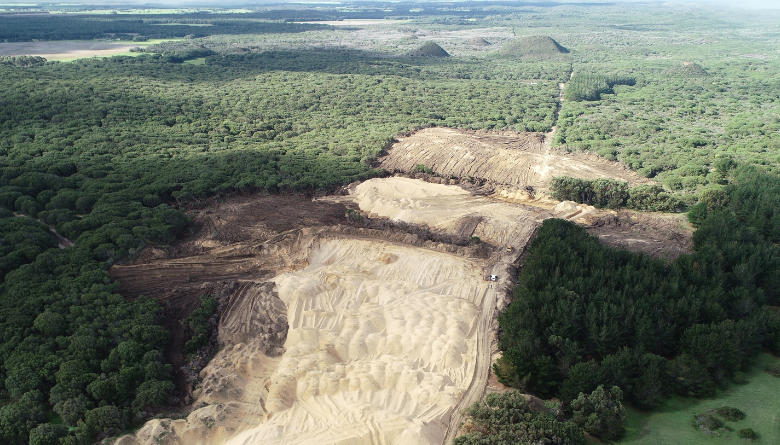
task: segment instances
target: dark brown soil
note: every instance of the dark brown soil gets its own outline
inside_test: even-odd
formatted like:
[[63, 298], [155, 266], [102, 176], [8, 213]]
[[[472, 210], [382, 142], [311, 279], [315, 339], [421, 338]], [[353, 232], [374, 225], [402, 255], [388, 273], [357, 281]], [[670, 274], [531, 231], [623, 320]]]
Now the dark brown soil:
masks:
[[181, 321], [198, 307], [201, 295], [217, 295], [232, 284], [243, 279], [261, 280], [270, 275], [276, 264], [268, 264], [251, 248], [282, 232], [305, 227], [330, 226], [345, 222], [346, 206], [332, 202], [314, 201], [309, 197], [298, 195], [260, 195], [208, 199], [201, 207], [185, 211], [192, 220], [186, 236], [169, 246], [151, 245], [142, 250], [132, 265], [118, 265], [111, 268], [110, 273], [112, 279], [120, 283], [122, 295], [131, 299], [141, 295], [157, 299], [165, 306], [163, 324], [173, 335], [164, 353], [175, 371], [175, 381], [182, 397], [188, 395], [189, 387], [180, 369], [184, 365], [183, 346], [187, 339]]
[[624, 248], [630, 251], [644, 253], [654, 257], [673, 259], [682, 254], [690, 252], [693, 246], [692, 237], [693, 229], [687, 222], [683, 214], [652, 214], [629, 211], [619, 211], [617, 216], [609, 215], [595, 219], [587, 229], [588, 233], [598, 236], [601, 243], [612, 246]]

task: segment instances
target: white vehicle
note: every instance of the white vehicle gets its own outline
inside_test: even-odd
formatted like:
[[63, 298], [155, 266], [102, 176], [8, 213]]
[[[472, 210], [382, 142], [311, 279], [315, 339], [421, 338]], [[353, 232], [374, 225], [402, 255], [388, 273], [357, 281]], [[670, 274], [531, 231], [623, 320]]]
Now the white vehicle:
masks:
[[497, 281], [497, 275], [490, 275], [490, 281], [495, 281], [493, 282]]

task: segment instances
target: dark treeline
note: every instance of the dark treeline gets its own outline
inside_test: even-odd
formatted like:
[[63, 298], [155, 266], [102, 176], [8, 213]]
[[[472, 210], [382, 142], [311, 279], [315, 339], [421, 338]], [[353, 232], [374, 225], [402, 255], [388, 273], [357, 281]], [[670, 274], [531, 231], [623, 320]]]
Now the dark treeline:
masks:
[[568, 200], [591, 205], [600, 208], [618, 209], [624, 207], [642, 211], [650, 211], [673, 212], [679, 210], [682, 204], [678, 198], [664, 191], [662, 187], [655, 185], [641, 185], [630, 188], [627, 182], [606, 178], [601, 178], [593, 180], [588, 180], [570, 177], [555, 177], [551, 183], [551, 196], [560, 201]]
[[762, 347], [774, 352], [780, 351], [780, 325], [776, 311], [768, 307], [780, 304], [780, 214], [780, 179], [750, 166], [728, 170], [733, 182], [692, 208], [691, 219], [699, 228], [694, 235], [694, 252], [668, 263], [642, 255], [603, 246], [582, 228], [562, 220], [546, 220], [533, 241], [511, 304], [500, 317], [502, 358], [495, 367], [502, 381], [546, 397], [555, 395], [567, 404], [581, 392], [589, 393], [601, 384], [621, 387], [629, 401], [643, 408], [653, 408], [670, 394], [701, 397], [714, 395], [716, 388], [726, 386], [738, 371], [747, 369]]
[[106, 38], [108, 34], [140, 34], [149, 38], [173, 38], [189, 36], [202, 37], [217, 34], [244, 34], [291, 33], [325, 29], [330, 29], [327, 25], [310, 24], [276, 23], [249, 16], [233, 17], [220, 19], [219, 15], [214, 16], [204, 15], [182, 15], [172, 14], [149, 17], [149, 15], [95, 16], [40, 15], [18, 16], [0, 16], [0, 41], [13, 42], [23, 42], [35, 40], [85, 40]]
[[0, 65], [22, 67], [39, 66], [45, 64], [46, 60], [45, 58], [38, 56], [0, 56]]

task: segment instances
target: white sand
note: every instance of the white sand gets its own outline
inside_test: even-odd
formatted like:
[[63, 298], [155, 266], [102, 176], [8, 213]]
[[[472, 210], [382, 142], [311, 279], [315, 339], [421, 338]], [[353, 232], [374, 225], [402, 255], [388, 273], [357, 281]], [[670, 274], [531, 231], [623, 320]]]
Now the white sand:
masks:
[[432, 228], [467, 236], [477, 236], [481, 239], [500, 246], [507, 245], [521, 247], [525, 244], [538, 223], [549, 214], [538, 209], [510, 204], [486, 198], [474, 196], [460, 187], [428, 183], [423, 181], [401, 177], [374, 179], [359, 184], [350, 197], [359, 205], [361, 210], [376, 216], [416, 224], [425, 224]]
[[[253, 445], [265, 444], [429, 444], [442, 442], [452, 411], [473, 379], [475, 362], [477, 325], [483, 300], [491, 287], [480, 266], [462, 258], [434, 251], [367, 240], [335, 239], [322, 241], [311, 254], [307, 268], [274, 277], [279, 297], [286, 305], [290, 328], [282, 357], [272, 360], [245, 343], [226, 348], [203, 371], [205, 391], [199, 393], [199, 401], [213, 404], [192, 413], [187, 420], [150, 422], [136, 434], [142, 444], [165, 438], [165, 443]], [[138, 443], [128, 435], [118, 443]], [[255, 399], [256, 408], [252, 410], [247, 395]]]
[[474, 328], [481, 304], [489, 285], [481, 276], [481, 269], [462, 259], [445, 254], [369, 241], [334, 240], [325, 242], [313, 253], [308, 267], [301, 271], [276, 277], [280, 298], [287, 304], [290, 329], [278, 370], [271, 376], [267, 403], [269, 421], [234, 438], [227, 444], [386, 443], [441, 443], [451, 410], [471, 381], [475, 359]]
[[[397, 177], [366, 181], [356, 187], [347, 199], [357, 203], [363, 211], [400, 221], [427, 225], [436, 230], [476, 236], [498, 245], [511, 244], [517, 249], [494, 265], [424, 248], [346, 236], [311, 238], [286, 247], [262, 248], [263, 255], [278, 255], [290, 259], [285, 264], [305, 264], [296, 270], [284, 270], [270, 280], [281, 303], [271, 302], [267, 286], [255, 285], [256, 294], [246, 297], [265, 302], [263, 310], [285, 311], [289, 329], [281, 357], [269, 358], [263, 325], [252, 326], [253, 314], [223, 317], [219, 339], [227, 344], [204, 369], [193, 412], [184, 420], [151, 420], [134, 436], [124, 436], [117, 444], [258, 445], [289, 444], [441, 444], [457, 430], [449, 427], [456, 411], [482, 396], [490, 365], [491, 325], [499, 286], [506, 290], [511, 280], [507, 269], [542, 219], [551, 215], [545, 211], [474, 196], [460, 188]], [[498, 283], [485, 280], [490, 273], [502, 273]], [[283, 317], [263, 316], [257, 319], [280, 321]], [[243, 306], [252, 311], [261, 306], [251, 302]]]

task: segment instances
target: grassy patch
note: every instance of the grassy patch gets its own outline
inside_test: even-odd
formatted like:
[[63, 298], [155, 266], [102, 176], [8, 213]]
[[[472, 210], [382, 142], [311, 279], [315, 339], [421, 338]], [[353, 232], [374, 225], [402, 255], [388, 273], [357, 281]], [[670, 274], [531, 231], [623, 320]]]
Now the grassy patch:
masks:
[[[780, 388], [777, 384], [777, 380], [765, 372], [766, 368], [774, 364], [780, 363], [778, 359], [768, 354], [762, 354], [753, 370], [746, 375], [748, 383], [741, 385], [734, 385], [729, 390], [719, 392], [717, 397], [712, 399], [693, 399], [673, 398], [666, 401], [658, 410], [647, 413], [631, 408], [627, 409], [626, 424], [626, 437], [617, 443], [636, 445], [661, 445], [665, 444], [684, 445], [702, 445], [714, 443], [745, 443], [738, 432], [744, 429], [751, 429], [760, 435], [760, 443], [780, 443]], [[724, 406], [734, 407], [745, 413], [745, 419], [737, 422], [724, 421], [725, 425], [732, 428], [732, 432], [725, 431], [718, 437], [707, 437], [700, 431], [691, 426], [693, 415], [710, 409], [714, 410]]]
[[204, 57], [200, 58], [197, 58], [189, 60], [184, 61], [184, 63], [194, 65], [205, 65], [205, 62], [206, 58]]

